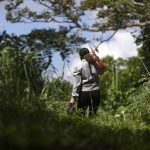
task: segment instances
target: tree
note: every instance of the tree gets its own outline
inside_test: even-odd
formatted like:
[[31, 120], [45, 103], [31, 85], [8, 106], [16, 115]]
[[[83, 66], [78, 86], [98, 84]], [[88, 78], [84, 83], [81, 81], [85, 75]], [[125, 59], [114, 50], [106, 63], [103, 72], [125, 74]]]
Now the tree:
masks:
[[95, 23], [95, 27], [100, 30], [118, 30], [116, 29], [131, 27], [136, 26], [141, 27], [150, 24], [150, 19], [149, 15], [150, 11], [150, 4], [149, 0], [142, 0], [144, 1], [138, 0], [96, 0], [84, 0], [82, 4], [82, 8], [86, 10], [89, 9], [93, 10], [97, 10], [97, 18], [99, 19], [103, 19], [102, 25], [98, 22]]
[[[27, 6], [23, 8], [24, 0], [15, 0], [10, 2], [6, 6], [7, 14], [6, 18], [13, 23], [18, 22], [30, 23], [35, 22], [58, 23], [59, 28], [58, 34], [52, 33], [51, 31], [57, 32], [53, 29], [50, 29], [51, 34], [57, 39], [56, 42], [49, 39], [48, 42], [43, 42], [45, 41], [41, 39], [42, 45], [47, 45], [46, 49], [52, 48], [56, 48], [58, 50], [61, 46], [65, 47], [65, 50], [61, 49], [60, 50], [63, 57], [70, 51], [67, 47], [68, 42], [71, 45], [68, 39], [74, 43], [78, 36], [78, 31], [104, 32], [110, 30], [115, 30], [111, 37], [115, 34], [118, 29], [124, 29], [128, 27], [136, 27], [134, 26], [142, 27], [149, 26], [150, 22], [149, 14], [150, 12], [150, 4], [149, 0], [140, 1], [138, 0], [119, 0], [115, 1], [107, 0], [85, 0], [78, 3], [74, 0], [57, 0], [53, 1], [53, 0], [48, 1], [44, 0], [32, 0], [32, 2], [41, 6], [41, 11], [34, 11]], [[35, 45], [39, 47], [39, 42], [34, 41], [39, 41], [35, 38], [40, 38], [43, 36], [45, 40], [45, 36], [44, 31], [38, 31], [42, 36], [38, 36], [38, 34], [33, 33], [33, 40], [36, 44], [31, 45], [34, 47]], [[87, 19], [88, 12], [90, 12], [96, 16], [93, 20], [91, 18]], [[81, 38], [78, 38], [77, 42], [79, 42]], [[27, 43], [30, 43], [29, 39]], [[49, 45], [50, 42], [52, 45]], [[54, 46], [52, 43], [55, 43]], [[125, 74], [129, 71], [128, 69], [126, 73]], [[28, 35], [32, 38], [32, 36]]]
[[74, 36], [67, 36], [66, 32], [66, 28], [62, 28], [58, 31], [54, 30], [55, 29], [50, 29], [34, 30], [30, 33], [26, 35], [17, 36], [15, 35], [9, 35], [5, 32], [2, 33], [2, 40], [0, 44], [0, 47], [3, 48], [7, 46], [11, 46], [20, 50], [21, 51], [27, 51], [36, 53], [37, 56], [38, 54], [38, 61], [40, 62], [41, 68], [40, 72], [48, 68], [51, 63], [52, 59], [52, 56], [54, 52], [60, 52], [61, 55], [64, 60], [66, 56], [73, 52], [73, 50], [71, 51], [72, 48], [70, 47], [77, 43], [76, 46], [77, 48], [79, 44], [85, 41], [84, 38], [75, 37], [75, 39], [74, 40]]
[[49, 23], [54, 24], [52, 23], [57, 23], [57, 27], [65, 27], [66, 31], [66, 37], [71, 36], [73, 42], [78, 36], [80, 37], [83, 35], [79, 33], [83, 32], [81, 31], [99, 32], [103, 33], [109, 30], [113, 30], [113, 32], [108, 39], [104, 39], [98, 38], [97, 40], [101, 43], [108, 40], [113, 37], [117, 30], [122, 29], [134, 27], [143, 27], [150, 24], [150, 4], [149, 0], [116, 0], [86, 0], [82, 1], [72, 0], [48, 0], [50, 1], [44, 0], [31, 0], [31, 2], [39, 6], [41, 8], [35, 12], [30, 6], [26, 5], [24, 0], [14, 0], [9, 2], [5, 7], [7, 11], [6, 19], [13, 23], [20, 22], [27, 23], [40, 22]]
[[141, 63], [145, 63], [143, 65], [145, 65], [147, 69], [147, 71], [144, 66], [141, 67], [141, 73], [142, 71], [144, 75], [144, 73], [146, 74], [148, 70], [149, 72], [150, 70], [150, 26], [145, 26], [147, 27], [142, 28], [140, 37], [138, 37], [136, 42], [138, 43], [136, 44], [142, 44], [141, 48], [138, 49], [138, 54], [142, 61]]
[[121, 90], [126, 92], [127, 91], [131, 88], [136, 86], [138, 82], [138, 81], [141, 77], [142, 74], [141, 69], [142, 65], [139, 58], [137, 57], [130, 57], [130, 59], [129, 57], [127, 61], [126, 59], [126, 63], [124, 67], [122, 69], [122, 66], [119, 72], [119, 78], [120, 84], [119, 82], [119, 87]]
[[[150, 24], [150, 19], [149, 15], [150, 11], [150, 4], [149, 0], [116, 0], [87, 0], [81, 1], [79, 5], [76, 0], [49, 0], [51, 1], [43, 0], [32, 0], [33, 2], [39, 4], [41, 7], [42, 5], [41, 12], [38, 11], [38, 12], [31, 10], [27, 7], [22, 8], [21, 5], [25, 1], [21, 0], [16, 0], [9, 2], [10, 3], [6, 6], [7, 12], [7, 20], [11, 21], [12, 22], [49, 22], [68, 23], [72, 30], [74, 28], [79, 28], [82, 30], [97, 31], [116, 30], [122, 28], [137, 26], [142, 27]], [[96, 17], [93, 24], [90, 27], [88, 23], [91, 20], [87, 19], [89, 20], [84, 19], [88, 10], [94, 11], [92, 12], [96, 13]], [[43, 7], [43, 12], [42, 10]]]

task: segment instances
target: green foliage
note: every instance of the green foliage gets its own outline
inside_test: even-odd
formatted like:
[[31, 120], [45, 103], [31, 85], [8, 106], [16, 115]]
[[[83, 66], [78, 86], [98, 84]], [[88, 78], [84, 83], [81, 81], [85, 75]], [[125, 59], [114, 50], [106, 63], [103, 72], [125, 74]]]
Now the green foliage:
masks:
[[13, 35], [9, 35], [5, 32], [3, 32], [1, 36], [2, 38], [2, 40], [0, 44], [0, 48], [2, 49], [8, 46], [10, 46], [14, 48], [20, 50], [18, 51], [24, 52], [28, 51], [30, 54], [30, 52], [35, 53], [40, 65], [39, 71], [41, 72], [48, 68], [50, 66], [52, 59], [52, 55], [56, 52], [60, 52], [62, 59], [65, 59], [68, 55], [73, 53], [74, 51], [75, 50], [71, 50], [71, 46], [72, 46], [76, 43], [77, 43], [75, 47], [78, 48], [78, 47], [81, 43], [85, 42], [85, 39], [73, 35], [67, 36], [67, 28], [62, 27], [61, 26], [59, 31], [57, 31], [54, 29], [52, 29], [32, 30], [32, 32], [26, 35], [17, 36]]
[[35, 105], [35, 103], [39, 103], [37, 96], [41, 93], [43, 86], [44, 83], [40, 73], [39, 70], [38, 62], [35, 55], [32, 54], [34, 53], [25, 53], [21, 52], [17, 49], [15, 49], [12, 47], [6, 47], [3, 49], [1, 49], [0, 54], [0, 65], [1, 63], [0, 70], [0, 96], [1, 94], [0, 101], [0, 105], [1, 103], [0, 109], [5, 111], [11, 109], [9, 108], [15, 109], [13, 110], [18, 109], [19, 106], [20, 108], [21, 109], [26, 109], [32, 105]]
[[[137, 38], [136, 42], [138, 45], [142, 44], [141, 48], [138, 49], [138, 54], [139, 56], [142, 60], [145, 66], [147, 67], [148, 71], [150, 71], [150, 60], [149, 62], [150, 54], [150, 27], [148, 26], [147, 26], [143, 28], [142, 29], [140, 37]], [[145, 69], [146, 68], [141, 68], [141, 70], [142, 72], [147, 73]]]
[[[139, 1], [133, 0], [134, 1], [126, 0], [119, 0], [115, 1], [109, 0], [86, 0], [82, 2], [81, 9], [86, 10], [90, 9], [91, 10], [96, 10], [98, 11], [97, 16], [97, 18], [106, 20], [100, 24], [101, 23], [95, 23], [94, 26], [103, 31], [108, 29], [112, 29], [116, 30], [122, 28], [137, 26], [143, 26], [147, 24], [149, 24], [150, 23], [146, 21], [150, 19], [149, 18], [148, 16], [149, 12], [150, 4], [148, 0], [143, 1]], [[138, 19], [139, 23], [136, 22]]]
[[149, 124], [150, 122], [150, 89], [149, 91], [150, 87], [150, 80], [149, 78], [145, 78], [144, 80], [146, 79], [148, 80], [143, 82], [143, 79], [139, 87], [131, 91], [133, 92], [129, 95], [129, 96], [127, 100], [128, 104], [128, 106], [126, 112], [130, 114], [134, 119], [141, 119], [145, 122]]
[[[78, 116], [66, 116], [66, 103], [70, 100], [71, 84], [65, 81], [60, 78], [49, 81], [43, 80], [42, 75], [42, 71], [44, 70], [50, 65], [53, 52], [60, 51], [63, 59], [70, 53], [69, 48], [75, 41], [79, 43], [80, 39], [73, 35], [68, 36], [68, 28], [61, 27], [59, 31], [53, 30], [34, 30], [28, 35], [19, 37], [12, 35], [3, 34], [3, 39], [0, 45], [0, 117], [0, 147], [3, 149], [35, 149], [39, 148], [44, 149], [84, 149], [88, 147], [88, 149], [121, 149], [126, 150], [139, 149], [147, 150], [149, 149], [150, 119], [150, 107], [149, 103], [150, 91], [149, 92], [150, 86], [149, 77], [140, 79], [143, 73], [141, 70], [142, 66], [140, 60], [136, 57], [130, 58], [127, 60], [119, 59], [115, 60], [111, 57], [104, 58], [106, 70], [101, 79], [102, 100], [100, 108], [97, 115], [90, 119], [88, 118], [81, 118]], [[113, 27], [124, 27], [129, 18], [125, 15], [134, 7], [130, 5], [129, 1], [119, 1], [114, 3], [111, 1], [101, 1], [102, 3], [98, 3], [99, 1], [84, 1], [86, 2], [90, 2], [90, 9], [94, 9], [102, 6], [107, 5], [111, 8], [113, 13], [110, 23]], [[66, 3], [68, 1], [51, 1], [57, 10], [53, 14], [60, 15], [64, 9], [63, 15], [65, 15], [77, 25], [78, 15], [69, 13], [76, 10], [70, 9]], [[45, 19], [44, 22], [52, 18], [46, 11], [41, 14], [33, 13], [26, 8], [15, 14], [19, 15], [13, 20], [14, 14], [10, 13], [8, 19], [15, 22], [20, 20], [24, 14], [29, 14], [30, 19]], [[20, 5], [22, 1], [17, 1], [13, 1], [7, 9], [12, 12], [12, 9]], [[146, 56], [147, 52], [143, 52], [145, 57], [144, 64], [148, 62]], [[148, 43], [142, 50], [148, 49]], [[89, 4], [87, 3], [84, 9], [86, 10]], [[105, 14], [110, 16], [110, 10]], [[99, 12], [99, 17], [101, 17], [101, 12]], [[72, 0], [70, 5], [74, 4]], [[16, 6], [12, 4], [16, 2]], [[124, 15], [120, 13], [124, 11]], [[124, 92], [128, 91], [128, 95]]]
[[[67, 107], [67, 103], [68, 103], [71, 97], [71, 93], [72, 87], [70, 83], [66, 81], [61, 79], [62, 78], [56, 78], [58, 79], [53, 78], [52, 80], [51, 78], [51, 81], [47, 80], [44, 86], [41, 94], [40, 97], [43, 101], [45, 101], [46, 106], [47, 104], [47, 109], [54, 111], [57, 114], [64, 114], [64, 111], [65, 113]], [[62, 111], [63, 109], [63, 113]]]
[[[35, 11], [25, 5], [26, 6], [21, 5], [26, 3], [22, 0], [21, 1], [15, 0], [14, 1], [10, 1], [5, 7], [7, 11], [7, 13], [6, 18], [13, 23], [18, 22], [45, 22], [66, 23], [73, 29], [79, 28], [80, 29], [90, 31], [98, 31], [117, 30], [121, 28], [124, 28], [137, 26], [142, 27], [146, 25], [149, 25], [149, 20], [150, 2], [147, 0], [141, 1], [131, 0], [133, 1], [127, 0], [119, 0], [115, 1], [109, 0], [86, 0], [82, 1], [70, 0], [71, 1], [66, 0], [44, 1], [37, 0], [33, 0], [33, 2], [40, 6], [42, 5], [41, 10]], [[102, 21], [96, 21], [90, 26], [88, 26], [88, 20], [82, 19], [87, 15], [85, 15], [87, 11], [90, 11], [88, 10], [97, 11], [97, 19]], [[72, 30], [68, 30], [69, 33]]]
[[123, 94], [123, 92], [114, 88], [110, 87], [111, 88], [107, 89], [107, 94], [106, 98], [103, 102], [104, 107], [107, 111], [114, 112], [116, 111], [119, 106], [124, 104], [125, 102], [125, 94]]
[[125, 120], [116, 118], [107, 112], [100, 110], [99, 112], [99, 116], [90, 120], [82, 119], [71, 117], [64, 116], [60, 118], [59, 116], [53, 114], [53, 112], [34, 112], [24, 116], [24, 117], [19, 118], [15, 116], [12, 118], [7, 116], [0, 118], [3, 129], [1, 127], [1, 136], [2, 136], [0, 144], [1, 148], [5, 149], [9, 149], [10, 147], [14, 149], [31, 149], [29, 148], [35, 149], [39, 148], [44, 149], [84, 149], [88, 147], [89, 150], [96, 149], [100, 149], [98, 148], [105, 149], [107, 146], [107, 149], [112, 149], [117, 150], [121, 149], [125, 150], [129, 149], [130, 150], [135, 149], [139, 150], [141, 149], [148, 150], [149, 146], [148, 142], [149, 140], [149, 131], [147, 127], [140, 123], [130, 120]]
[[[105, 0], [85, 0], [80, 6], [73, 1], [63, 0], [47, 1], [33, 0], [47, 9], [40, 12], [35, 12], [26, 7], [23, 8], [23, 0], [12, 0], [6, 5], [7, 13], [7, 19], [12, 22], [51, 22], [68, 23], [68, 27], [61, 26], [56, 30], [52, 29], [44, 30], [33, 30], [30, 34], [21, 36], [9, 35], [4, 32], [1, 37], [0, 50], [0, 134], [0, 147], [3, 149], [77, 149], [87, 149], [91, 150], [96, 149], [133, 150], [131, 149], [144, 150], [149, 150], [150, 122], [150, 100], [150, 84], [149, 77], [141, 78], [141, 74], [144, 74], [140, 60], [136, 57], [129, 58], [128, 60], [119, 59], [115, 60], [111, 57], [107, 57], [103, 60], [107, 70], [101, 78], [101, 107], [98, 112], [97, 116], [93, 116], [93, 118], [84, 118], [74, 115], [70, 116], [66, 115], [66, 105], [70, 98], [72, 88], [70, 84], [60, 78], [48, 80], [44, 80], [42, 76], [43, 71], [49, 67], [51, 63], [51, 59], [54, 52], [60, 52], [63, 59], [72, 52], [70, 49], [75, 44], [79, 45], [86, 40], [77, 36], [78, 32], [74, 32], [73, 29], [91, 30], [92, 26], [87, 27], [82, 19], [84, 13], [90, 9], [99, 11], [97, 17], [105, 20], [107, 22], [100, 24], [95, 21], [94, 30], [101, 31], [136, 26], [145, 26], [149, 20], [149, 1], [135, 1], [121, 0], [117, 1]], [[138, 55], [144, 57], [143, 62], [148, 68], [149, 62], [148, 56], [149, 46], [148, 36], [149, 28], [144, 28], [142, 36], [143, 46]], [[63, 20], [57, 20], [58, 17]]]
[[[3, 149], [35, 149], [39, 148], [44, 149], [84, 149], [88, 147], [89, 150], [98, 149], [111, 149], [118, 150], [122, 149], [124, 150], [141, 149], [148, 150], [149, 146], [148, 142], [150, 133], [149, 130], [149, 107], [148, 102], [149, 94], [143, 89], [149, 89], [149, 81], [143, 79], [140, 83], [144, 82], [141, 92], [145, 94], [144, 99], [141, 96], [140, 105], [136, 105], [132, 94], [138, 98], [139, 98], [141, 93], [136, 92], [142, 88], [136, 89], [129, 96], [127, 105], [118, 108], [116, 115], [113, 115], [112, 112], [104, 111], [101, 107], [99, 110], [97, 115], [90, 119], [86, 118], [81, 118], [78, 116], [70, 116], [66, 115], [66, 102], [70, 99], [71, 85], [67, 82], [59, 78], [45, 81], [41, 94], [35, 94], [30, 85], [31, 85], [29, 71], [36, 71], [38, 70], [32, 70], [32, 60], [35, 60], [35, 55], [28, 53], [20, 53], [17, 51], [8, 47], [3, 49], [1, 52], [1, 70], [0, 91], [2, 96], [0, 98], [0, 128], [1, 136], [0, 147]], [[110, 98], [118, 102], [119, 95], [114, 89], [110, 89]], [[18, 85], [23, 89], [18, 93], [23, 95], [19, 95], [17, 99], [15, 94], [18, 89], [14, 87], [18, 83], [17, 79], [18, 77], [22, 83]], [[19, 65], [18, 70], [14, 71], [15, 75], [12, 74], [13, 70], [17, 69], [17, 65]], [[109, 105], [113, 105], [116, 110], [112, 100]], [[20, 60], [19, 64], [14, 61], [16, 60]], [[36, 83], [41, 80], [38, 77]], [[19, 74], [19, 70], [24, 73]], [[12, 94], [10, 90], [14, 90]], [[19, 56], [15, 54], [19, 53]]]
[[119, 58], [116, 60], [113, 59], [113, 57], [108, 56], [102, 59], [105, 65], [105, 71], [102, 77], [100, 77], [100, 81], [101, 93], [102, 104], [105, 109], [110, 111], [115, 112], [120, 105], [124, 105], [124, 104], [126, 101], [126, 93], [130, 88], [135, 87], [138, 85], [138, 81], [143, 73], [141, 71], [142, 64], [139, 58], [137, 57], [132, 57], [127, 60], [126, 60]]
[[52, 81], [45, 83], [45, 85], [42, 92], [42, 95], [41, 95], [43, 99], [48, 99], [56, 101], [62, 101], [66, 100], [67, 101], [69, 100], [71, 95], [70, 95], [72, 87], [71, 86], [69, 82], [62, 80], [58, 78], [59, 79], [53, 79]]

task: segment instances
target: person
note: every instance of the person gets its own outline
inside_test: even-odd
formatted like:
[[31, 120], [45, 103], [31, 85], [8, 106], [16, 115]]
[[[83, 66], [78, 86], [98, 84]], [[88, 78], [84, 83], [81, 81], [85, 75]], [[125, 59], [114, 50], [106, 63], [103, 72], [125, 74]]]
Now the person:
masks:
[[90, 117], [97, 112], [100, 102], [100, 96], [99, 79], [99, 75], [102, 75], [104, 71], [104, 66], [99, 57], [94, 53], [90, 54], [89, 50], [86, 48], [82, 48], [81, 50], [80, 48], [79, 54], [81, 61], [81, 63], [75, 67], [73, 72], [74, 80], [72, 92], [72, 97], [69, 103], [69, 105], [73, 106], [77, 101], [77, 107], [78, 111], [81, 116], [85, 116], [86, 110], [88, 107], [89, 109], [89, 117]]

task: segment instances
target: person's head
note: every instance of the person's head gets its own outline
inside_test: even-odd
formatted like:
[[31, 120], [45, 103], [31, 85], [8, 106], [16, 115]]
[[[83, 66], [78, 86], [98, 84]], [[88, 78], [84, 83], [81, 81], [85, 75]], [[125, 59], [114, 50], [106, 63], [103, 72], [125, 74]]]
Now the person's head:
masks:
[[80, 49], [79, 53], [81, 61], [83, 59], [85, 59], [88, 63], [92, 63], [91, 64], [95, 63], [95, 59], [93, 57], [90, 53], [88, 49], [87, 48], [83, 48], [81, 49]]
[[89, 54], [89, 50], [86, 48], [82, 48], [81, 50], [80, 48], [79, 55], [81, 59], [81, 60], [85, 58], [83, 57], [88, 54]]

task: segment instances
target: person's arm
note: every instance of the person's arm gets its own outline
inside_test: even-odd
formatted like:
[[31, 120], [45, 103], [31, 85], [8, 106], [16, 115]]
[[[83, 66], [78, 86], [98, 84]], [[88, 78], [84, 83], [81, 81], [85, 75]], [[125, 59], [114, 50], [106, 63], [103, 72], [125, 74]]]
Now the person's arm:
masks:
[[73, 72], [74, 80], [72, 92], [72, 97], [70, 101], [71, 104], [72, 102], [72, 104], [78, 99], [79, 93], [81, 89], [81, 83], [82, 83], [81, 79], [82, 81], [81, 76], [81, 67], [79, 66], [75, 68]]
[[104, 72], [105, 65], [104, 67], [104, 65], [98, 56], [94, 53], [95, 54], [92, 54], [94, 60], [95, 60], [98, 71], [101, 76]]
[[99, 52], [98, 51], [96, 47], [96, 49], [94, 49], [89, 45], [92, 51], [92, 55], [94, 60], [95, 60], [98, 67], [99, 74], [102, 75], [104, 72], [104, 68], [105, 68], [103, 63], [101, 62], [100, 58], [96, 55], [95, 51]]
[[105, 69], [104, 65], [98, 56], [94, 56], [97, 58], [95, 58], [96, 60], [96, 64], [97, 64], [99, 69], [99, 73], [102, 75], [104, 72], [104, 67]]

